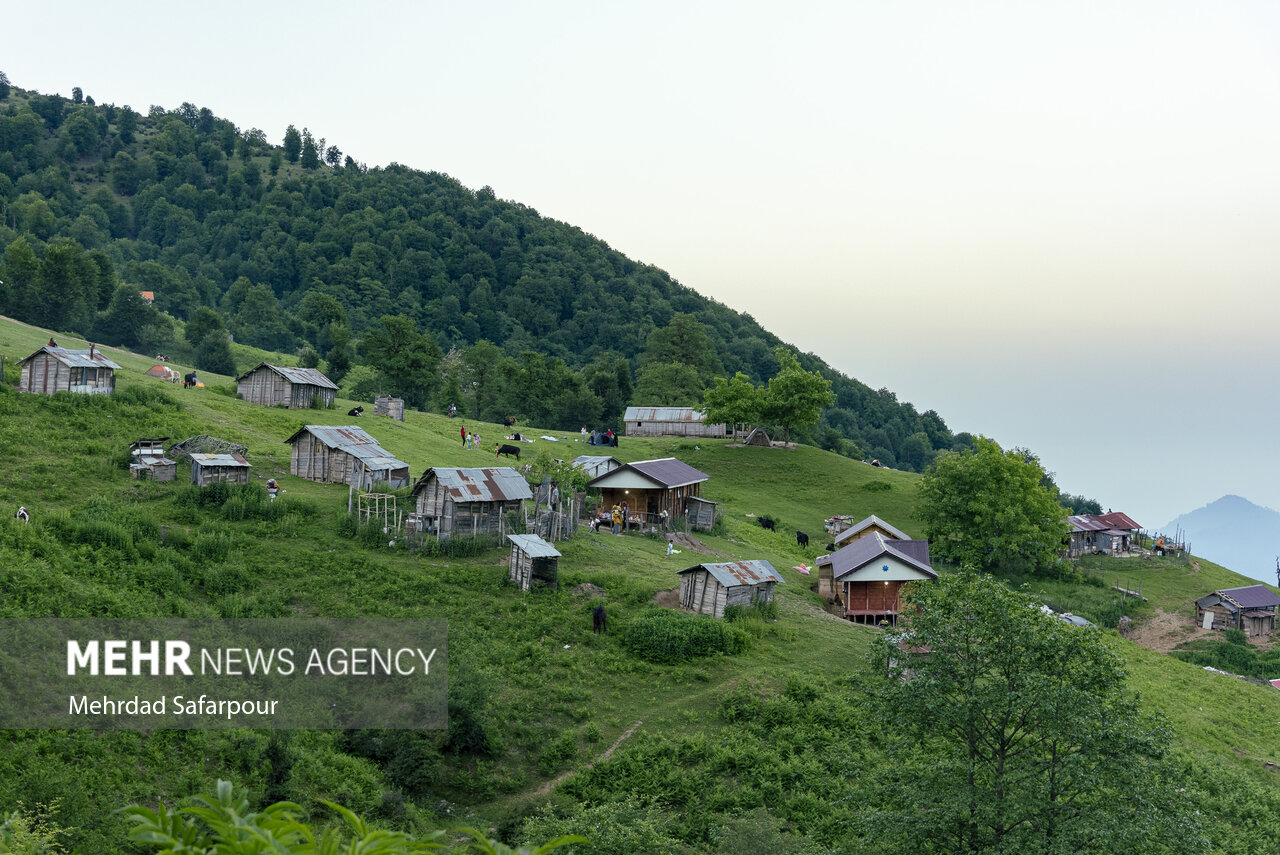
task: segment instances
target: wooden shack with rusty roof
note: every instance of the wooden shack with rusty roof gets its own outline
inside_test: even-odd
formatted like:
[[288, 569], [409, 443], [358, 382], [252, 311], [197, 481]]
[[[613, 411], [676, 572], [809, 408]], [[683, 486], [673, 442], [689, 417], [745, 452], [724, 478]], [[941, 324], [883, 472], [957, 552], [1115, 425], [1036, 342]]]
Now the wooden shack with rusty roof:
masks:
[[726, 608], [730, 606], [748, 607], [773, 601], [775, 584], [784, 582], [782, 577], [767, 560], [759, 559], [717, 563], [704, 563], [678, 571], [681, 578], [679, 599], [681, 607], [697, 613], [723, 619]]
[[415, 506], [407, 521], [409, 533], [432, 534], [443, 539], [455, 536], [506, 534], [507, 515], [520, 512], [524, 500], [533, 498], [529, 485], [518, 471], [509, 467], [468, 468], [434, 467], [427, 470], [415, 484], [411, 494]]
[[240, 398], [248, 402], [265, 406], [282, 406], [294, 409], [312, 408], [314, 402], [319, 406], [326, 408], [332, 407], [338, 387], [317, 369], [309, 368], [276, 366], [263, 362], [237, 377], [237, 392]]
[[341, 483], [361, 489], [372, 489], [374, 484], [382, 483], [393, 489], [410, 485], [409, 465], [381, 447], [377, 440], [361, 428], [354, 425], [339, 426], [305, 425], [284, 441], [291, 446], [290, 474], [321, 483]]

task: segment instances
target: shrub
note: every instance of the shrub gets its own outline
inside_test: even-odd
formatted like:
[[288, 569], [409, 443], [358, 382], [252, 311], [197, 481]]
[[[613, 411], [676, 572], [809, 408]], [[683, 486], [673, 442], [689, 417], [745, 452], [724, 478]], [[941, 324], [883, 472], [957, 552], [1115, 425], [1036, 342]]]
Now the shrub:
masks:
[[647, 661], [663, 664], [676, 663], [703, 656], [730, 655], [744, 651], [749, 646], [749, 635], [728, 623], [704, 616], [694, 616], [659, 608], [650, 608], [625, 625], [622, 636], [623, 646], [632, 654]]

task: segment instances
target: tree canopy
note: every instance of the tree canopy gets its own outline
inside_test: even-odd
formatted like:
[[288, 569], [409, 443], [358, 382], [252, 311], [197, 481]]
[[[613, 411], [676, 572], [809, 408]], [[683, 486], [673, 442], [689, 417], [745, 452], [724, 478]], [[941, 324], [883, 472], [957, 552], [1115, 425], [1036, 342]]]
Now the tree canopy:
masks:
[[991, 570], [1042, 570], [1055, 563], [1069, 531], [1064, 508], [1058, 503], [1056, 492], [1043, 485], [1044, 471], [1036, 462], [1029, 462], [1019, 450], [1004, 451], [992, 439], [978, 438], [973, 449], [941, 454], [925, 472], [921, 484], [917, 515], [925, 525], [933, 555], [955, 564]]
[[992, 576], [967, 572], [946, 576], [911, 591], [908, 633], [885, 631], [875, 646], [884, 677], [869, 700], [876, 712], [890, 764], [878, 783], [883, 806], [872, 821], [873, 833], [892, 852], [898, 842], [904, 851], [951, 853], [1026, 853], [1199, 852], [1208, 849], [1163, 757], [1171, 735], [1167, 727], [1140, 714], [1135, 695], [1125, 687], [1125, 668], [1096, 629], [1075, 627], [1041, 611], [1027, 596], [1013, 591]]

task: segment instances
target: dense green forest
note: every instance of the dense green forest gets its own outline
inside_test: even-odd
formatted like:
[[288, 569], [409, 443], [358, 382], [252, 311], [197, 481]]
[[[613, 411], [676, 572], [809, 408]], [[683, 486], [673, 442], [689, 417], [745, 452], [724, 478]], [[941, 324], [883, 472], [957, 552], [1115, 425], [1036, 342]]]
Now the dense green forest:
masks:
[[[779, 371], [779, 339], [748, 316], [698, 294], [655, 267], [637, 263], [577, 227], [540, 216], [529, 206], [498, 199], [489, 187], [473, 191], [446, 175], [403, 167], [367, 168], [333, 143], [291, 126], [279, 144], [187, 102], [173, 110], [100, 104], [77, 88], [69, 98], [16, 88], [0, 73], [0, 314], [225, 373], [248, 368], [234, 363], [227, 338], [324, 369], [350, 396], [363, 401], [380, 391], [402, 395], [410, 406], [438, 410], [456, 401], [468, 416], [496, 421], [508, 415], [569, 430], [585, 424], [617, 427], [625, 405], [695, 405], [717, 377], [743, 374], [761, 385]], [[877, 458], [889, 466], [920, 472], [939, 450], [969, 446], [968, 434], [953, 435], [942, 418], [840, 374], [812, 355], [799, 354], [802, 366], [830, 380], [836, 401], [794, 438], [854, 457]]]

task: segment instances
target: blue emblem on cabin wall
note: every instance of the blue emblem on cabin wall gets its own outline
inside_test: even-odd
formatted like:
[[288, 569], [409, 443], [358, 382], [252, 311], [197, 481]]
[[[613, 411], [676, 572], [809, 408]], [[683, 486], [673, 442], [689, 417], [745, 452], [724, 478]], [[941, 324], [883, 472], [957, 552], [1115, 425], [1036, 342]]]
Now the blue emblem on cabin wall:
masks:
[[889, 565], [886, 564], [882, 566], [882, 570], [885, 572], [889, 572]]

